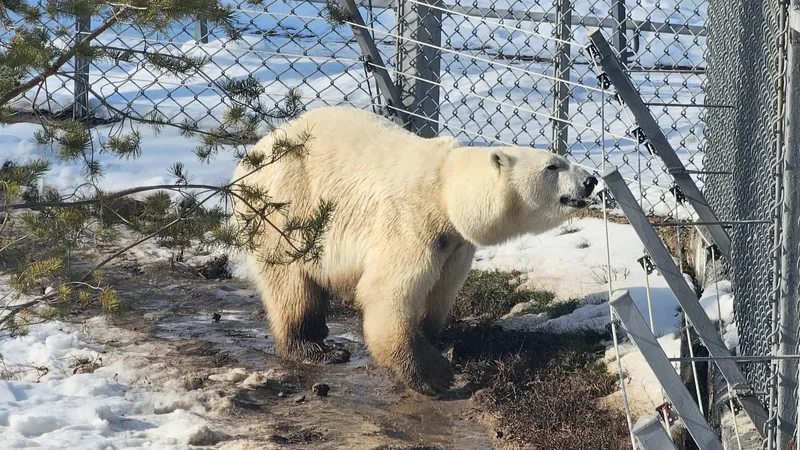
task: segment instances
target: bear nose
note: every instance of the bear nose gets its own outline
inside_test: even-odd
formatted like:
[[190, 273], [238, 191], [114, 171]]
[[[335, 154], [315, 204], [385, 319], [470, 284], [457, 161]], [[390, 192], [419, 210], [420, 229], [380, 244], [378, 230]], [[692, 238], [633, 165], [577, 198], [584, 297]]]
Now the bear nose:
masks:
[[591, 195], [594, 189], [597, 185], [598, 184], [598, 180], [594, 177], [592, 176], [588, 176], [590, 177], [587, 177], [583, 184], [585, 189], [585, 196], [587, 197]]

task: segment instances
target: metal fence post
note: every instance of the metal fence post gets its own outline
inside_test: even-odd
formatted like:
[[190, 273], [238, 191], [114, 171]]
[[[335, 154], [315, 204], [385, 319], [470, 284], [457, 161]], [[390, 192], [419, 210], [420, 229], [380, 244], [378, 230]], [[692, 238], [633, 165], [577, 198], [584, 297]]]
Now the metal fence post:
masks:
[[612, 14], [611, 14], [615, 21], [613, 29], [613, 44], [619, 53], [620, 57], [624, 63], [627, 63], [629, 54], [626, 49], [627, 45], [627, 38], [626, 34], [627, 30], [627, 10], [625, 0], [616, 0], [612, 5]]
[[[571, 46], [569, 42], [571, 38], [572, 6], [571, 0], [558, 0], [557, 8], [557, 36], [560, 41], [555, 43], [556, 47], [554, 62], [554, 74], [558, 80], [570, 81], [571, 57]], [[551, 146], [551, 150], [561, 155], [569, 154], [569, 127], [567, 121], [569, 117], [569, 104], [570, 94], [569, 85], [562, 81], [555, 81], [553, 89], [554, 102], [553, 123], [553, 134]]]
[[[792, 27], [788, 30], [787, 43], [785, 103], [785, 137], [783, 171], [783, 204], [781, 232], [782, 243], [781, 252], [779, 350], [779, 355], [798, 354], [798, 291], [800, 280], [798, 273], [798, 257], [800, 250], [800, 236], [797, 232], [798, 222], [800, 218], [800, 177], [797, 172], [800, 161], [800, 100], [800, 13], [793, 9], [789, 18]], [[781, 449], [788, 448], [798, 427], [798, 361], [794, 359], [783, 359], [778, 362], [777, 448]], [[797, 2], [793, 0], [792, 5], [797, 6]]]
[[442, 2], [438, 0], [421, 0], [438, 8], [431, 8], [417, 1], [399, 0], [397, 6], [397, 23], [399, 39], [396, 44], [396, 65], [398, 72], [396, 78], [397, 87], [406, 110], [412, 113], [408, 118], [411, 130], [423, 137], [433, 137], [438, 134], [439, 106], [440, 93], [438, 84], [440, 80], [442, 22]]
[[[80, 55], [76, 55], [73, 60], [74, 64], [73, 99], [73, 118], [77, 120], [87, 119], [89, 115], [89, 80], [90, 58]], [[76, 41], [84, 40], [91, 30], [91, 17], [76, 17]]]
[[194, 32], [196, 43], [208, 44], [208, 38], [209, 40], [208, 24], [205, 19], [199, 19], [194, 22]]

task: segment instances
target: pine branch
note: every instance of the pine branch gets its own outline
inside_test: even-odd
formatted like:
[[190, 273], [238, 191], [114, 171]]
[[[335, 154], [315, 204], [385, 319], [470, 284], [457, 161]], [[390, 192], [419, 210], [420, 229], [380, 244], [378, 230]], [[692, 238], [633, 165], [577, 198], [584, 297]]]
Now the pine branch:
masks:
[[23, 203], [8, 205], [2, 208], [7, 211], [14, 210], [34, 209], [49, 208], [65, 208], [92, 205], [106, 201], [112, 200], [138, 193], [156, 190], [161, 190], [182, 191], [188, 189], [200, 189], [222, 191], [226, 190], [227, 186], [217, 186], [200, 184], [180, 185], [168, 184], [170, 185], [158, 185], [142, 186], [119, 191], [111, 194], [103, 195], [91, 199], [69, 202], [53, 201], [55, 202], [45, 202]]
[[67, 50], [53, 63], [38, 75], [19, 85], [4, 92], [0, 97], [0, 107], [4, 106], [10, 101], [41, 83], [43, 83], [47, 78], [56, 74], [60, 68], [69, 62], [80, 51], [82, 46], [87, 44], [118, 23], [119, 17], [129, 6], [123, 5], [119, 11], [117, 11], [101, 25], [94, 30], [78, 43], [71, 48]]
[[88, 272], [84, 276], [80, 281], [85, 281], [91, 277], [93, 273], [115, 259], [131, 249], [155, 237], [184, 220], [192, 214], [205, 203], [212, 198], [217, 195], [217, 191], [208, 196], [203, 200], [199, 202], [191, 208], [187, 210], [174, 220], [155, 231], [145, 236], [112, 254], [96, 265]]

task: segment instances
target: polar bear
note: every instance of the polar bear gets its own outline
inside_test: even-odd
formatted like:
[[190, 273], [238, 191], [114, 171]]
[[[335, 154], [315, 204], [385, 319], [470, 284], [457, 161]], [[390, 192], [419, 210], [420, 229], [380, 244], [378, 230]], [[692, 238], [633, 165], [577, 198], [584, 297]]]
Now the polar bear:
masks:
[[[277, 229], [283, 226], [284, 215], [273, 214], [276, 227], [265, 225], [259, 230], [257, 247], [245, 255], [246, 269], [262, 297], [279, 356], [306, 363], [339, 363], [349, 361], [349, 351], [327, 345], [326, 317], [330, 295], [352, 300], [363, 314], [363, 333], [369, 352], [377, 363], [392, 370], [410, 389], [431, 396], [451, 388], [454, 377], [449, 363], [434, 346], [455, 299], [470, 270], [476, 246], [493, 246], [526, 233], [541, 233], [560, 224], [586, 206], [598, 180], [561, 156], [542, 150], [519, 147], [464, 147], [451, 137], [421, 138], [379, 115], [352, 107], [319, 107], [283, 125], [256, 144], [251, 151], [270, 152], [275, 139], [296, 139], [304, 133], [311, 135], [302, 158], [285, 157], [251, 174], [243, 164], [236, 168], [233, 179], [243, 178], [248, 186], [263, 189], [273, 200], [289, 203], [287, 216], [311, 216], [321, 199], [333, 202], [333, 213], [322, 240], [322, 255], [316, 262], [294, 262], [288, 265], [264, 264], [263, 254], [283, 244]], [[235, 214], [245, 213], [248, 207], [243, 201], [234, 201]]]

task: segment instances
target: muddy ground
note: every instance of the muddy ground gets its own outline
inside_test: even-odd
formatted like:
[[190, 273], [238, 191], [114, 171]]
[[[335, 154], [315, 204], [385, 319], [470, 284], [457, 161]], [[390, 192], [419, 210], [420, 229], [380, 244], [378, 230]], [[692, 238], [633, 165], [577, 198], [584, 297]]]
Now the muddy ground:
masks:
[[[209, 417], [219, 424], [220, 441], [215, 447], [237, 444], [233, 448], [351, 449], [478, 449], [521, 448], [501, 440], [491, 418], [477, 411], [476, 404], [463, 392], [464, 376], [460, 376], [451, 399], [431, 399], [408, 390], [370, 360], [362, 339], [359, 319], [345, 310], [329, 319], [330, 339], [343, 345], [353, 354], [347, 364], [320, 366], [296, 364], [277, 359], [258, 295], [244, 282], [234, 278], [218, 280], [205, 279], [183, 264], [160, 263], [147, 267], [132, 258], [124, 258], [106, 269], [106, 281], [114, 285], [130, 311], [112, 321], [115, 326], [127, 331], [124, 339], [102, 343], [111, 347], [138, 346], [150, 354], [142, 355], [153, 367], [152, 383], [155, 387], [178, 376], [193, 398], [203, 398]], [[254, 373], [264, 374], [257, 388], [242, 387], [241, 378]], [[329, 386], [328, 396], [319, 396], [312, 387], [319, 383]], [[91, 316], [84, 312], [72, 319], [78, 321]]]

